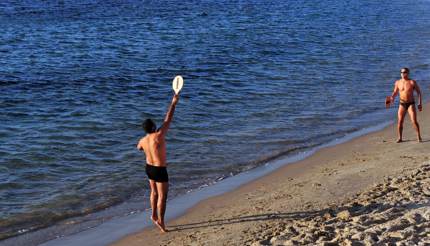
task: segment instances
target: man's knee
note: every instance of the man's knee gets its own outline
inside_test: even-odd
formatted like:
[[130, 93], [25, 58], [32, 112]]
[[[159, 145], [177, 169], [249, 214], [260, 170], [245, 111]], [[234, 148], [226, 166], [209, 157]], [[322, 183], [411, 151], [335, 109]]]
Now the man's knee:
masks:
[[156, 197], [158, 196], [158, 192], [155, 190], [151, 190], [151, 194], [149, 195]]

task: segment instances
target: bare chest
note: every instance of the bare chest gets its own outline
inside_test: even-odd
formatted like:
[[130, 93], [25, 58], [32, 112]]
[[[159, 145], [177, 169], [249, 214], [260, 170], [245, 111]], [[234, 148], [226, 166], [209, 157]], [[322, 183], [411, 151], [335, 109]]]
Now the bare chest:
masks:
[[414, 87], [412, 83], [409, 81], [399, 81], [398, 88], [399, 86], [399, 91], [403, 93], [409, 93], [413, 92]]

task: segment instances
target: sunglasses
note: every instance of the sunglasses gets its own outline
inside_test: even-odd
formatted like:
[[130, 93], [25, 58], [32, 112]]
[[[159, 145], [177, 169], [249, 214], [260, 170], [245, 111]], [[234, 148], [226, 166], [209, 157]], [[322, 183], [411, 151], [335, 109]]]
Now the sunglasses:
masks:
[[401, 71], [401, 74], [407, 74], [409, 72], [403, 71]]

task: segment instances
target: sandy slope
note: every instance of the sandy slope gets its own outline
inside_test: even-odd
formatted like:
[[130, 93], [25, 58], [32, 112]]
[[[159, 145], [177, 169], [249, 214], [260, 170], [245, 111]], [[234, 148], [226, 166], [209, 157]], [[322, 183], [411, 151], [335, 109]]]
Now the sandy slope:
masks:
[[314, 155], [302, 161], [285, 166], [270, 174], [226, 194], [208, 199], [200, 203], [181, 217], [168, 223], [169, 234], [162, 234], [153, 227], [118, 241], [114, 245], [286, 245], [294, 244], [347, 245], [373, 245], [379, 243], [406, 245], [430, 244], [430, 129], [430, 105], [425, 105], [425, 111], [419, 114], [424, 143], [417, 143], [409, 119], [405, 123], [404, 143], [396, 144], [395, 126], [391, 126], [381, 131], [355, 139], [347, 143], [320, 150]]

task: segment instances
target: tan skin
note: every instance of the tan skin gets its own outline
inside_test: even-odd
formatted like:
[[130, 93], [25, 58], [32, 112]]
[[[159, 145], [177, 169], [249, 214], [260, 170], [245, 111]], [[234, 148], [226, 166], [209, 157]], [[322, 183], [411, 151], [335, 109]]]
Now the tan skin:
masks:
[[[167, 167], [166, 156], [166, 143], [165, 138], [174, 114], [175, 107], [179, 99], [179, 95], [174, 95], [170, 106], [164, 120], [162, 127], [158, 131], [146, 135], [145, 137], [141, 138], [137, 145], [137, 150], [143, 150], [145, 154], [147, 163], [154, 166], [163, 167]], [[169, 184], [166, 182], [156, 182], [153, 180], [149, 180], [151, 192], [150, 197], [150, 202], [152, 210], [151, 221], [163, 232], [167, 232], [165, 227], [164, 218]]]
[[[399, 94], [400, 101], [405, 103], [414, 102], [414, 90], [417, 93], [419, 102], [418, 103], [418, 110], [422, 112], [422, 97], [420, 89], [416, 81], [409, 78], [409, 72], [403, 68], [401, 71], [401, 79], [396, 81], [394, 87], [393, 92], [390, 98], [390, 103], [394, 101], [395, 97]], [[398, 138], [396, 142], [399, 143], [403, 141], [402, 137], [403, 131], [403, 125], [406, 112], [408, 112], [412, 123], [414, 128], [416, 132], [418, 142], [421, 142], [422, 140], [420, 132], [420, 128], [417, 119], [417, 114], [415, 106], [412, 105], [406, 110], [405, 106], [399, 105], [398, 114]]]

